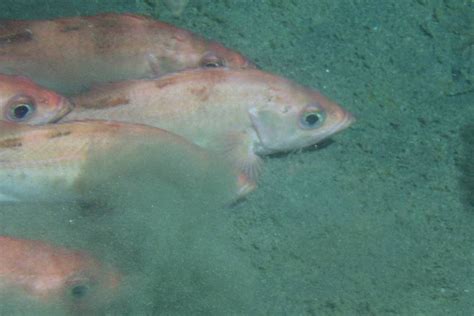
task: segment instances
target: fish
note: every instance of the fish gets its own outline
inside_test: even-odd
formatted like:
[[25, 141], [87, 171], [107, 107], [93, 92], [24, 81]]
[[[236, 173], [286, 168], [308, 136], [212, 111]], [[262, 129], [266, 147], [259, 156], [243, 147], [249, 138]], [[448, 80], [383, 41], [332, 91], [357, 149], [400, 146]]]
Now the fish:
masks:
[[[198, 185], [203, 191], [214, 179], [223, 178], [222, 183], [226, 185], [217, 191], [230, 200], [248, 185], [228, 164], [211, 157], [207, 151], [179, 136], [158, 128], [136, 124], [89, 120], [36, 126], [0, 123], [0, 203], [41, 202], [76, 202], [91, 207], [97, 205], [107, 205], [107, 200], [114, 200], [115, 192], [108, 190], [117, 182], [128, 183], [134, 177], [138, 179], [152, 178], [152, 184], [163, 182], [191, 195]], [[161, 197], [157, 189], [156, 200]]]
[[67, 17], [49, 20], [0, 20], [0, 73], [24, 75], [44, 86], [66, 95], [80, 92], [94, 84], [128, 79], [149, 78], [188, 68], [209, 67], [251, 68], [256, 66], [241, 54], [191, 32], [151, 18], [134, 14], [106, 13], [92, 16]]
[[72, 110], [73, 106], [67, 98], [55, 92], [45, 88], [37, 84], [28, 78], [21, 76], [0, 74], [0, 107], [1, 121], [16, 122], [14, 123], [37, 125], [55, 122]]
[[276, 153], [296, 151], [315, 144], [350, 126], [355, 120], [352, 114], [324, 96], [319, 92], [277, 75], [255, 69], [237, 69], [215, 68], [213, 69], [195, 69], [167, 75], [154, 79], [131, 80], [101, 85], [72, 97], [75, 107], [62, 121], [90, 119], [91, 118], [145, 124], [168, 130], [185, 138], [200, 146], [227, 158], [247, 181], [255, 186], [261, 169], [261, 157]]
[[100, 303], [111, 302], [115, 296], [119, 295], [122, 279], [122, 274], [117, 268], [110, 264], [98, 260], [86, 251], [74, 250], [53, 244], [45, 241], [19, 238], [4, 235], [0, 237], [0, 298], [4, 299], [10, 296], [15, 296], [17, 300], [24, 303], [31, 302], [43, 304], [61, 304], [73, 311], [85, 310]]

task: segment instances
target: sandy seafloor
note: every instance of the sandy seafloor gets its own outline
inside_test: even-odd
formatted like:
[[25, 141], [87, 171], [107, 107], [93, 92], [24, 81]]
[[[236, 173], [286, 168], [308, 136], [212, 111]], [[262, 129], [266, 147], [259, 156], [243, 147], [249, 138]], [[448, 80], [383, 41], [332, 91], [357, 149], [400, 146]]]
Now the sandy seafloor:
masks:
[[[0, 232], [37, 238], [41, 235], [69, 245], [106, 250], [120, 244], [123, 248], [108, 255], [129, 273], [129, 295], [108, 311], [113, 314], [150, 314], [346, 315], [474, 315], [474, 3], [469, 0], [401, 0], [394, 1], [358, 0], [192, 0], [180, 16], [176, 17], [160, 1], [1, 0], [0, 18], [47, 18], [109, 11], [146, 13], [221, 42], [245, 54], [262, 68], [318, 89], [357, 116], [357, 123], [317, 149], [265, 159], [265, 167], [258, 190], [237, 205], [209, 213], [202, 204], [194, 210], [192, 204], [168, 214], [166, 219], [140, 212], [145, 207], [136, 199], [112, 218], [85, 225], [91, 229], [108, 232], [105, 240], [58, 223], [74, 213], [36, 206], [1, 212]], [[108, 240], [109, 244], [90, 246], [95, 241]]]

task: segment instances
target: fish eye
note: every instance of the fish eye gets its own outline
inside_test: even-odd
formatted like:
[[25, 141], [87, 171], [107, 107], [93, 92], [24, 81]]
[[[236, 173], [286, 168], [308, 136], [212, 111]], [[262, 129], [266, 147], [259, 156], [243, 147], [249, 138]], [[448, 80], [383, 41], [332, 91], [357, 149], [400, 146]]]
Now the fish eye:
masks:
[[7, 115], [10, 120], [18, 122], [24, 121], [30, 117], [34, 112], [35, 111], [35, 107], [33, 102], [20, 102], [12, 105], [10, 108], [8, 115]]
[[89, 291], [89, 287], [87, 285], [81, 284], [80, 284], [73, 286], [71, 289], [71, 296], [75, 299], [81, 299], [85, 297]]
[[321, 111], [310, 111], [308, 112], [304, 112], [301, 117], [300, 120], [300, 124], [302, 128], [310, 129], [319, 127], [324, 121], [325, 117]]
[[209, 68], [215, 68], [222, 67], [222, 64], [218, 62], [214, 62], [210, 61], [211, 62], [207, 62], [204, 66], [204, 67]]
[[205, 68], [215, 68], [224, 67], [225, 65], [224, 61], [220, 58], [216, 56], [213, 54], [208, 54], [204, 56], [201, 62], [201, 66]]

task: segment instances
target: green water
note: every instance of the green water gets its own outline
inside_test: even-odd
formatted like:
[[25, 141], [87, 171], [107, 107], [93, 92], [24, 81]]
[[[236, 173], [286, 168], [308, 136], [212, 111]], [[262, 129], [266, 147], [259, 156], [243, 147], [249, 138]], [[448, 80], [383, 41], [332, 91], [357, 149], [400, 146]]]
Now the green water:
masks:
[[[265, 159], [265, 168], [257, 191], [233, 207], [216, 207], [210, 194], [188, 200], [158, 188], [148, 181], [129, 190], [124, 182], [116, 188], [117, 198], [115, 211], [99, 216], [80, 217], [74, 207], [33, 205], [1, 209], [0, 233], [58, 241], [65, 245], [84, 248], [121, 268], [125, 274], [123, 299], [107, 310], [110, 314], [141, 315], [145, 314], [204, 315], [246, 314], [251, 315], [474, 315], [474, 164], [474, 3], [469, 0], [423, 0], [411, 1], [341, 0], [191, 1], [180, 16], [173, 16], [164, 3], [149, 1], [47, 1], [3, 0], [0, 4], [0, 18], [48, 18], [109, 11], [146, 13], [221, 42], [245, 54], [262, 68], [318, 89], [353, 113], [358, 122], [318, 150]], [[154, 188], [166, 197], [157, 207], [152, 202]], [[35, 313], [33, 306], [24, 313]]]

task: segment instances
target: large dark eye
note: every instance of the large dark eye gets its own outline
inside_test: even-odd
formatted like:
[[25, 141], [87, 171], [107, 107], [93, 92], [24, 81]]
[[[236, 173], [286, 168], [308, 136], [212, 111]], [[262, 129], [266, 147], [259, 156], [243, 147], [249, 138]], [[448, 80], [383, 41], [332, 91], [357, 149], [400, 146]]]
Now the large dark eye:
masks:
[[11, 106], [8, 114], [7, 115], [10, 120], [18, 122], [24, 121], [28, 119], [34, 112], [36, 108], [35, 107], [33, 103], [34, 102], [19, 102], [21, 103], [16, 103], [12, 105]]
[[319, 127], [324, 121], [325, 117], [322, 112], [318, 111], [312, 111], [308, 112], [304, 112], [301, 117], [300, 119], [300, 123], [301, 127], [309, 129]]
[[89, 287], [87, 285], [81, 284], [80, 284], [73, 286], [71, 289], [71, 296], [75, 299], [81, 299], [85, 297], [87, 295], [89, 291]]

